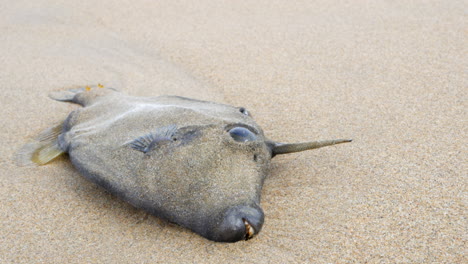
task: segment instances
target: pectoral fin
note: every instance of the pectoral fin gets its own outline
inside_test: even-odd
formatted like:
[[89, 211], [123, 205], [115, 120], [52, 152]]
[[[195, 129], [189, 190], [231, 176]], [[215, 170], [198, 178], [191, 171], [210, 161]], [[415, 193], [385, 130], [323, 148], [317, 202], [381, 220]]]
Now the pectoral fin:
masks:
[[153, 149], [160, 143], [166, 141], [173, 141], [173, 137], [177, 129], [178, 128], [174, 125], [159, 128], [154, 132], [150, 133], [140, 137], [130, 142], [130, 146], [134, 149], [146, 153]]

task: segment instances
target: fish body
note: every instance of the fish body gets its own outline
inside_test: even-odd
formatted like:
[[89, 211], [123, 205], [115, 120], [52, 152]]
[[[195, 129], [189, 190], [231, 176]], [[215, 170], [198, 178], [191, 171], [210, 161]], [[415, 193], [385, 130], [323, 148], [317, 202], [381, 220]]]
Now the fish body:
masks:
[[[45, 131], [34, 141], [28, 144], [19, 152], [18, 159], [23, 164], [30, 162], [43, 165], [62, 153], [67, 153], [74, 166], [86, 178], [133, 205], [155, 215], [188, 228], [212, 241], [231, 242], [251, 238], [261, 230], [265, 216], [260, 206], [260, 196], [263, 183], [269, 171], [271, 158], [275, 155], [313, 148], [302, 144], [302, 149], [295, 149], [297, 145], [277, 143], [266, 139], [261, 128], [244, 108], [175, 96], [141, 97], [130, 96], [100, 85], [96, 87], [86, 87], [50, 94], [53, 99], [80, 104], [84, 107], [71, 112], [63, 122]], [[336, 140], [333, 144], [345, 143]]]

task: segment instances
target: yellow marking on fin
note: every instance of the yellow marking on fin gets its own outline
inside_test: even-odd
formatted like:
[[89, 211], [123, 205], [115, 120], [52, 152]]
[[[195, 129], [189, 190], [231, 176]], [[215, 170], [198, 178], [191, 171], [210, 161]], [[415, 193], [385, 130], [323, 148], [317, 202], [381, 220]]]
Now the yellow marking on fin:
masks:
[[58, 142], [58, 137], [62, 132], [63, 126], [62, 122], [58, 124], [41, 132], [35, 139], [25, 145], [16, 153], [15, 157], [17, 164], [21, 166], [38, 165], [43, 165], [53, 160], [65, 152], [59, 147]]
[[103, 85], [99, 83], [98, 84], [99, 89], [100, 88], [104, 88], [104, 85]]
[[91, 89], [91, 87], [90, 86], [86, 86], [85, 89], [86, 91], [90, 91]]
[[64, 153], [59, 147], [55, 140], [53, 143], [42, 146], [34, 151], [30, 160], [39, 165], [43, 165], [51, 161], [59, 156]]

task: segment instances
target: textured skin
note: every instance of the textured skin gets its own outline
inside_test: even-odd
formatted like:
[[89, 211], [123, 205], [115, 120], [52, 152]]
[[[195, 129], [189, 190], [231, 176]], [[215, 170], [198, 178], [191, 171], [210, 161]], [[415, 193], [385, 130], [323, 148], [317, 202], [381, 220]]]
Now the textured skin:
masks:
[[[95, 88], [79, 92], [68, 100], [85, 106], [69, 114], [64, 123], [64, 131], [59, 137], [59, 145], [63, 151], [68, 152], [72, 162], [82, 175], [130, 203], [153, 214], [186, 227], [201, 235], [213, 240], [223, 240], [220, 227], [227, 210], [234, 207], [247, 206], [261, 210], [259, 205], [262, 185], [270, 167], [271, 151], [261, 129], [243, 109], [226, 105], [172, 96], [150, 97], [133, 97], [105, 88]], [[176, 125], [175, 141], [162, 141], [146, 153], [132, 148], [130, 144], [133, 140], [164, 127]], [[241, 142], [235, 141], [229, 134], [228, 129], [237, 126], [246, 127], [257, 135], [257, 141]]]

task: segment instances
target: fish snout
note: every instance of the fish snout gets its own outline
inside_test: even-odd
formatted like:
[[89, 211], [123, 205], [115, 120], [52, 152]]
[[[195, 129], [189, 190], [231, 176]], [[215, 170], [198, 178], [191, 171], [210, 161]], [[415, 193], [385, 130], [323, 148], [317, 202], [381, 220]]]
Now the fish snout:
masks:
[[218, 227], [213, 235], [213, 240], [221, 242], [234, 242], [242, 240], [248, 240], [250, 239], [260, 232], [264, 221], [264, 215], [263, 211], [260, 207], [252, 206], [237, 206], [227, 210], [225, 213], [221, 223]]

